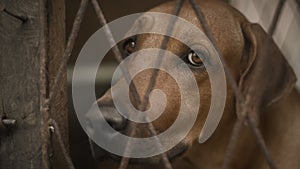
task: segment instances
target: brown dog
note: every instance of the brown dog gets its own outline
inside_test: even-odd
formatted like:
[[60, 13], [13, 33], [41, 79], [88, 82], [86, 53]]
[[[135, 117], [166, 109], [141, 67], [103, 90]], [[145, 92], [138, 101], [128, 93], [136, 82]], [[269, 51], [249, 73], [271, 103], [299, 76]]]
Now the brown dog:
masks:
[[[259, 25], [251, 23], [239, 12], [225, 3], [212, 0], [203, 1], [197, 0], [198, 4], [202, 10], [219, 48], [223, 55], [250, 108], [258, 114], [254, 116], [272, 156], [278, 168], [287, 169], [293, 169], [300, 168], [300, 136], [299, 132], [300, 126], [300, 96], [294, 88], [296, 79], [294, 73], [273, 41]], [[210, 83], [207, 72], [201, 68], [201, 61], [186, 57], [193, 53], [184, 45], [174, 39], [170, 39], [166, 49], [181, 57], [185, 61], [195, 67], [193, 71], [197, 81], [201, 98], [201, 105], [196, 123], [186, 138], [174, 148], [166, 153], [172, 162], [174, 168], [187, 169], [217, 169], [221, 168], [233, 126], [242, 108], [237, 103], [230, 87], [228, 87], [226, 105], [222, 119], [217, 129], [210, 139], [202, 145], [197, 142], [201, 129], [205, 121], [210, 105]], [[252, 133], [247, 126], [244, 126], [239, 137], [233, 157], [231, 168], [242, 169], [267, 169], [268, 167]], [[154, 88], [161, 89], [166, 95], [168, 103], [162, 116], [153, 122], [154, 126], [158, 133], [167, 129], [176, 119], [180, 103], [180, 93], [175, 81], [163, 71], [159, 71]], [[145, 34], [139, 35], [128, 41], [123, 45], [125, 52], [129, 53], [148, 48], [159, 48], [164, 37], [159, 35]], [[104, 115], [113, 127], [124, 132], [128, 131], [128, 126], [115, 111], [108, 111], [114, 109], [110, 90], [99, 100], [99, 105], [106, 107]], [[153, 71], [147, 70], [135, 76], [133, 81], [137, 88], [138, 92], [142, 97], [145, 93]], [[178, 15], [203, 30], [190, 4], [186, 1]], [[160, 156], [136, 161], [143, 164], [136, 165], [132, 164], [129, 168], [154, 168]], [[171, 14], [175, 7], [176, 2], [169, 2], [152, 9], [151, 11]], [[149, 136], [147, 127], [140, 125], [137, 130], [137, 135], [141, 137]], [[99, 163], [99, 168], [113, 168], [119, 165], [116, 161], [113, 165], [105, 160]]]

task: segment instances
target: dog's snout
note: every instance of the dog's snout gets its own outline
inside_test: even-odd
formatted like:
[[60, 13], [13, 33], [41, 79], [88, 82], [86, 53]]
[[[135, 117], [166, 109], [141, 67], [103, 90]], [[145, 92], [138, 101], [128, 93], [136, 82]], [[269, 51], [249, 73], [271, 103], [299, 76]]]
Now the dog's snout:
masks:
[[101, 112], [104, 118], [109, 125], [116, 130], [119, 131], [125, 128], [126, 124], [126, 119], [115, 109], [117, 108], [111, 107], [100, 107]]

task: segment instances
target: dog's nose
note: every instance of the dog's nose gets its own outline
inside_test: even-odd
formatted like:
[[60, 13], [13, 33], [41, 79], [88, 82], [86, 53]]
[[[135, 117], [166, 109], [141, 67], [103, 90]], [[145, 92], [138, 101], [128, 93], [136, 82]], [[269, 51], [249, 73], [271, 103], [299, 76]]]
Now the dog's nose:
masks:
[[[101, 106], [101, 104], [96, 103], [92, 105], [90, 109], [85, 116], [85, 118], [86, 126], [85, 126], [89, 136], [91, 137], [90, 141], [90, 145], [92, 153], [94, 159], [99, 159], [103, 157], [107, 152], [99, 146], [92, 139], [96, 139], [96, 141], [98, 136], [103, 137], [108, 138], [108, 140], [113, 138], [114, 134], [110, 133], [110, 132], [104, 124], [107, 123], [117, 132], [119, 131], [121, 132], [126, 126], [126, 119], [112, 106]], [[99, 114], [100, 112], [102, 116], [102, 118], [101, 119]], [[100, 135], [98, 134], [101, 133]]]
[[111, 107], [100, 107], [100, 110], [104, 118], [109, 125], [114, 129], [118, 131], [119, 131], [125, 128], [126, 124], [126, 119], [115, 109], [117, 108]]

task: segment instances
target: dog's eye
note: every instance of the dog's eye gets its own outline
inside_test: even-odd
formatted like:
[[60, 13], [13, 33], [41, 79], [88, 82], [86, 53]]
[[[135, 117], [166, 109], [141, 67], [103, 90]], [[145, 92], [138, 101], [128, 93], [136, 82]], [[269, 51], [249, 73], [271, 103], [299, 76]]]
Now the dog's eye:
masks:
[[131, 54], [131, 52], [132, 54], [136, 46], [136, 42], [135, 39], [131, 38], [126, 41], [125, 42], [123, 45], [123, 50], [125, 55], [127, 56]]
[[195, 67], [199, 67], [203, 66], [203, 62], [201, 58], [195, 51], [191, 51], [187, 56], [187, 61], [188, 59], [189, 64]]

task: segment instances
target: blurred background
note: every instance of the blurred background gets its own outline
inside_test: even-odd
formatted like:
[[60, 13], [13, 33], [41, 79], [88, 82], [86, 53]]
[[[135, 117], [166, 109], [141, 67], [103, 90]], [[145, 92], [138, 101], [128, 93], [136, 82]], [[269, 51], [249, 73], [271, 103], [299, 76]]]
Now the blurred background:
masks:
[[[300, 79], [300, 55], [299, 57], [300, 49], [300, 5], [300, 0], [286, 0], [282, 8], [281, 14], [279, 17], [278, 24], [273, 36], [274, 39], [278, 46], [281, 50], [288, 61], [293, 68], [297, 75], [297, 78]], [[250, 21], [254, 23], [259, 23], [267, 31], [270, 27], [278, 4], [283, 2], [283, 0], [230, 0], [230, 3], [244, 14]], [[300, 87], [300, 81], [298, 80], [297, 86]]]

